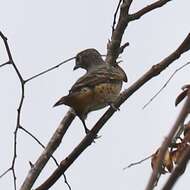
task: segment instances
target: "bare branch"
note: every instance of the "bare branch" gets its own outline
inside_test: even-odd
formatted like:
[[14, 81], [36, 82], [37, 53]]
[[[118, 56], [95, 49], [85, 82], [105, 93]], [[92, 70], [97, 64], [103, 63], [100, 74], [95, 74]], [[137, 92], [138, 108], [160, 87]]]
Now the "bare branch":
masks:
[[74, 120], [75, 116], [72, 110], [69, 110], [61, 122], [59, 126], [54, 133], [51, 138], [47, 146], [46, 147], [43, 152], [30, 170], [21, 187], [20, 190], [26, 190], [31, 189], [32, 186], [42, 170], [50, 158], [53, 153], [60, 144], [62, 139], [71, 123]]
[[[67, 158], [62, 161], [60, 165], [46, 181], [35, 190], [44, 190], [49, 188], [58, 180], [62, 173], [64, 173], [70, 166], [78, 157], [93, 141], [99, 131], [103, 126], [116, 111], [116, 110], [111, 107], [103, 114], [103, 115], [95, 125], [90, 131], [89, 133], [81, 142], [71, 153]], [[180, 57], [182, 53], [186, 52], [189, 48], [190, 50], [190, 34], [188, 34], [188, 35], [182, 43], [174, 52], [159, 63], [155, 65], [126, 90], [121, 93], [116, 102], [114, 105], [115, 108], [119, 108], [119, 106], [123, 103], [135, 92], [147, 82], [154, 77], [158, 75], [172, 63], [172, 62]]]
[[174, 136], [178, 130], [179, 126], [180, 126], [181, 122], [183, 122], [187, 115], [189, 111], [190, 103], [190, 98], [189, 95], [184, 105], [175, 122], [172, 128], [167, 137], [164, 141], [161, 146], [160, 151], [158, 158], [158, 160], [154, 169], [147, 185], [146, 190], [152, 190], [154, 187], [156, 180], [157, 182], [157, 176], [162, 172], [160, 172], [161, 170], [164, 157], [165, 154], [167, 150], [171, 143]]
[[174, 71], [167, 81], [165, 83], [153, 97], [143, 106], [143, 109], [147, 107], [161, 92], [168, 84], [178, 71], [179, 71], [185, 67], [190, 64], [190, 62], [187, 62], [187, 63], [183, 65]]
[[114, 16], [112, 28], [112, 34], [114, 32], [115, 28], [116, 21], [118, 12], [121, 4], [122, 0], [119, 0], [116, 10], [114, 14]]
[[[33, 134], [21, 126], [18, 128], [20, 129], [30, 136], [43, 148], [45, 148], [45, 147]], [[55, 157], [53, 156], [50, 157], [54, 160], [54, 161], [57, 166], [59, 166], [59, 165]]]
[[[119, 51], [121, 44], [122, 39], [124, 32], [126, 29], [129, 23], [130, 22], [134, 20], [138, 19], [142, 16], [151, 11], [157, 8], [161, 7], [171, 0], [160, 0], [144, 8], [136, 13], [132, 14], [129, 14], [129, 10], [132, 3], [132, 0], [123, 0], [122, 4], [119, 0], [119, 2], [118, 6], [114, 15], [114, 19], [113, 23], [112, 32], [111, 41], [108, 42], [107, 47], [107, 53], [106, 62], [111, 65], [112, 65], [116, 64], [116, 60], [121, 52]], [[115, 28], [116, 16], [117, 16], [119, 7], [120, 7], [120, 12], [117, 24]]]
[[172, 0], [160, 0], [156, 1], [156, 2], [149, 5], [145, 7], [139, 11], [130, 15], [130, 21], [136, 20], [140, 18], [146, 14], [146, 13], [151, 12], [151, 11], [161, 7], [170, 1]]
[[127, 42], [123, 44], [119, 49], [119, 54], [122, 54], [125, 48], [129, 46], [129, 42]]
[[[17, 116], [16, 127], [14, 131], [14, 136], [13, 157], [12, 161], [11, 166], [8, 170], [3, 173], [0, 177], [2, 177], [7, 173], [10, 171], [12, 171], [13, 178], [14, 182], [14, 189], [16, 190], [16, 181], [15, 164], [17, 156], [17, 138], [18, 130], [21, 129], [31, 136], [32, 137], [43, 147], [45, 146], [33, 135], [28, 131], [22, 127], [21, 126], [20, 121], [21, 115], [21, 111], [24, 99], [25, 89], [24, 87], [25, 83], [39, 76], [56, 68], [60, 66], [64, 63], [68, 62], [70, 60], [75, 59], [73, 58], [68, 59], [57, 65], [43, 72], [36, 75], [25, 81], [22, 76], [16, 65], [13, 60], [11, 52], [8, 44], [7, 39], [1, 31], [0, 32], [0, 36], [3, 40], [8, 56], [9, 59], [10, 60], [5, 63], [1, 65], [0, 66], [1, 67], [9, 64], [12, 65], [19, 79], [21, 86], [21, 96], [19, 104], [17, 111]], [[71, 188], [67, 180], [65, 174], [64, 176], [65, 182], [69, 188], [70, 190]], [[54, 160], [57, 166], [59, 166], [58, 162], [56, 160], [53, 156], [51, 156]], [[70, 114], [70, 118], [73, 118], [73, 116], [74, 115]]]
[[8, 57], [10, 62], [12, 62], [13, 59], [12, 58], [11, 52], [10, 51], [9, 46], [7, 42], [7, 38], [0, 30], [0, 36], [2, 39], [4, 43]]
[[[33, 134], [21, 126], [18, 128], [24, 131], [24, 132], [30, 136], [43, 148], [45, 148], [45, 147]], [[71, 187], [67, 180], [66, 176], [64, 173], [63, 175], [65, 182], [65, 184], [68, 186], [69, 190], [71, 190]], [[58, 162], [54, 156], [52, 154], [51, 157], [57, 166], [59, 166]], [[33, 163], [32, 166], [33, 167], [34, 167]]]
[[0, 67], [4, 67], [3, 66], [11, 64], [11, 63], [12, 62], [8, 61], [5, 63], [0, 65]]
[[14, 133], [14, 145], [13, 150], [14, 152], [11, 167], [9, 168], [11, 168], [14, 181], [14, 189], [16, 190], [16, 180], [15, 165], [17, 154], [17, 133], [20, 125], [20, 121], [21, 109], [23, 104], [24, 98], [24, 81], [22, 77], [20, 72], [14, 62], [12, 56], [7, 39], [1, 31], [0, 32], [0, 36], [3, 40], [6, 50], [9, 60], [7, 63], [9, 62], [13, 67], [20, 81], [21, 87], [21, 96], [18, 109], [17, 110], [17, 116], [16, 127]]
[[134, 166], [138, 165], [147, 160], [154, 156], [154, 154], [151, 155], [147, 157], [142, 159], [142, 160], [132, 163], [127, 166], [122, 169], [125, 170]]
[[131, 5], [132, 1], [133, 0], [123, 0], [122, 4], [120, 6], [120, 12], [117, 25], [116, 24], [115, 30], [112, 31], [111, 41], [108, 42], [107, 47], [107, 53], [106, 62], [111, 65], [115, 65], [116, 64], [116, 60], [118, 57], [121, 51], [120, 50], [121, 43], [122, 37], [127, 26], [128, 26], [129, 20], [129, 9]]
[[1, 178], [6, 175], [9, 171], [12, 171], [12, 168], [8, 168], [7, 170], [0, 175], [0, 179]]
[[30, 81], [36, 78], [49, 72], [59, 67], [65, 63], [70, 61], [76, 58], [74, 57], [70, 57], [72, 58], [69, 58], [58, 64], [48, 69], [33, 76], [25, 80], [25, 83]]

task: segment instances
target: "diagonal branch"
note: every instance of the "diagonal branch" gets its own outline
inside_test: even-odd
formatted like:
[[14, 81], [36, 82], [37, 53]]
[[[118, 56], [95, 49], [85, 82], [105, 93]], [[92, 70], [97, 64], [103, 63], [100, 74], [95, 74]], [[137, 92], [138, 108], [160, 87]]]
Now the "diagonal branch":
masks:
[[4, 67], [3, 66], [11, 64], [11, 62], [9, 61], [6, 62], [0, 65], [0, 67]]
[[162, 144], [159, 155], [158, 160], [154, 169], [147, 185], [146, 190], [152, 190], [154, 187], [156, 180], [157, 182], [157, 176], [162, 172], [160, 172], [162, 167], [162, 163], [166, 152], [168, 148], [171, 143], [174, 136], [178, 130], [182, 121], [184, 121], [187, 116], [189, 112], [190, 102], [190, 98], [189, 95], [183, 107], [176, 120], [176, 121], [172, 127], [172, 128], [167, 137]]
[[70, 125], [73, 120], [74, 120], [75, 116], [71, 110], [67, 112], [67, 113], [61, 122], [59, 126], [54, 133], [51, 138], [49, 142], [38, 159], [30, 170], [21, 187], [20, 190], [27, 190], [32, 188], [32, 186], [42, 170], [50, 158], [53, 153], [60, 144], [62, 139]]
[[138, 165], [151, 158], [155, 155], [153, 154], [151, 155], [150, 155], [136, 162], [134, 162], [123, 168], [123, 170], [125, 170], [137, 165]]
[[58, 64], [50, 68], [35, 75], [25, 80], [25, 83], [30, 81], [36, 78], [49, 72], [59, 67], [65, 63], [70, 61], [76, 58], [74, 57], [70, 57], [72, 58], [69, 58]]
[[152, 11], [153, 10], [154, 10], [163, 6], [170, 1], [172, 0], [159, 0], [145, 7], [137, 12], [130, 15], [130, 21], [136, 20], [139, 19], [147, 13]]
[[[18, 128], [20, 129], [30, 136], [43, 148], [45, 148], [45, 147], [33, 134], [21, 126]], [[52, 155], [51, 157], [54, 161], [57, 166], [59, 166], [59, 165], [55, 157]]]
[[[81, 142], [71, 153], [67, 158], [62, 161], [60, 165], [46, 181], [35, 190], [44, 190], [49, 188], [58, 180], [62, 173], [64, 173], [70, 166], [78, 157], [93, 141], [99, 131], [103, 126], [111, 117], [116, 111], [116, 110], [111, 107], [103, 114], [103, 115], [91, 130], [89, 133]], [[158, 75], [165, 69], [175, 60], [179, 58], [183, 53], [190, 49], [190, 34], [188, 34], [188, 35], [179, 47], [170, 55], [164, 59], [156, 65], [155, 65], [149, 70], [133, 84], [127, 89], [122, 92], [118, 98], [114, 106], [114, 107], [119, 108], [119, 106], [123, 103], [134, 93], [141, 87], [146, 83], [149, 81], [154, 77]]]
[[144, 105], [142, 109], [145, 109], [158, 95], [165, 89], [163, 88], [167, 88], [166, 87], [172, 79], [176, 74], [178, 72], [188, 65], [190, 64], [190, 62], [188, 62], [178, 68], [173, 72], [169, 78], [164, 84], [158, 91], [159, 92], [156, 92], [150, 100]]
[[[33, 134], [21, 126], [18, 128], [24, 131], [24, 132], [30, 136], [43, 148], [45, 148], [45, 147]], [[67, 186], [68, 186], [69, 190], [71, 190], [71, 187], [68, 182], [65, 174], [63, 174], [64, 179]], [[59, 166], [58, 162], [54, 156], [52, 154], [51, 157], [55, 163], [57, 167], [58, 166]], [[5, 175], [8, 171], [8, 169], [6, 173], [4, 171], [5, 174], [1, 174], [4, 175]], [[33, 163], [32, 166], [33, 168]]]

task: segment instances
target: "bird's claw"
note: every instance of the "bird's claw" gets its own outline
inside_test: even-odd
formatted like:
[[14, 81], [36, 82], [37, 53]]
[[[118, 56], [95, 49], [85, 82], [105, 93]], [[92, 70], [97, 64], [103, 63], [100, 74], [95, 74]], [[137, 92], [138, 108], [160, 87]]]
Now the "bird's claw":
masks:
[[[85, 132], [87, 136], [90, 132], [91, 131], [87, 128], [85, 128]], [[96, 139], [92, 141], [95, 143], [95, 140], [101, 138], [101, 136], [99, 136], [96, 134], [97, 135], [93, 138]]]
[[114, 111], [120, 111], [120, 108], [118, 107], [114, 107], [116, 106], [112, 103], [109, 104], [112, 109], [114, 109]]

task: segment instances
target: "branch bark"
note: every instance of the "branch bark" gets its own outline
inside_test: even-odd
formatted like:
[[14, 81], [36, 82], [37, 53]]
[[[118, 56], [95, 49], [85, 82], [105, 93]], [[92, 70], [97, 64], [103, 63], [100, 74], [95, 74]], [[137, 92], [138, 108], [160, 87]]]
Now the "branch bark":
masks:
[[172, 0], [159, 0], [145, 7], [137, 12], [130, 15], [130, 19], [131, 21], [136, 20], [140, 18], [146, 14], [147, 13], [155, 9], [159, 8], [163, 6], [170, 1]]
[[[120, 7], [120, 13], [118, 21], [116, 26], [112, 33], [111, 41], [109, 41], [107, 47], [107, 51], [106, 62], [112, 65], [116, 64], [116, 60], [121, 52], [121, 43], [123, 35], [130, 21], [132, 21], [131, 16], [129, 13], [129, 10], [133, 0], [123, 0]], [[49, 181], [49, 187], [59, 178], [58, 175], [66, 170], [72, 163], [91, 143], [98, 132], [112, 115], [114, 114], [115, 110], [110, 107], [107, 112], [103, 115], [90, 132], [75, 149], [66, 159], [62, 161], [60, 167], [54, 173], [59, 173], [52, 177]], [[159, 74], [168, 66], [175, 60], [180, 57], [180, 55], [189, 49], [189, 47], [185, 50], [183, 47], [180, 52], [180, 48], [175, 52], [158, 64], [154, 66], [134, 83], [133, 85], [123, 92], [121, 94], [116, 102], [115, 106], [118, 107], [126, 100], [137, 90], [152, 78]], [[37, 171], [37, 176], [34, 169], [33, 171], [29, 173], [24, 183], [21, 188], [21, 190], [26, 190], [26, 187], [32, 187], [33, 184], [38, 175], [39, 175], [40, 171]], [[43, 163], [42, 169], [45, 165], [50, 156], [47, 150], [52, 148], [53, 146], [53, 150], [50, 150], [50, 153], [53, 153], [58, 146], [56, 135], [56, 131], [50, 141], [50, 147], [48, 143], [47, 149], [45, 153], [48, 158]], [[70, 115], [72, 113], [67, 113], [67, 116], [65, 118], [65, 122], [66, 124], [69, 120], [69, 124], [66, 128], [68, 128], [74, 117]], [[61, 130], [65, 129], [64, 124], [60, 129], [60, 138], [58, 141], [60, 142], [63, 137], [64, 133], [61, 132]], [[143, 13], [144, 14], [158, 7], [155, 7]], [[36, 163], [40, 165], [40, 158]], [[188, 36], [187, 42], [190, 41]], [[31, 174], [35, 176], [36, 177], [31, 177]], [[185, 48], [187, 45], [185, 41]], [[47, 190], [48, 185], [46, 185]], [[164, 0], [159, 0], [162, 1]], [[42, 155], [43, 156], [44, 152]]]
[[[14, 151], [13, 156], [11, 166], [7, 171], [12, 171], [12, 173], [14, 184], [14, 188], [15, 190], [17, 189], [16, 178], [17, 180], [16, 175], [15, 166], [17, 155], [17, 138], [18, 130], [20, 126], [21, 111], [24, 99], [25, 91], [24, 84], [24, 80], [13, 59], [9, 46], [7, 37], [0, 31], [0, 36], [2, 39], [4, 43], [8, 57], [8, 62], [7, 62], [0, 66], [6, 66], [4, 65], [10, 64], [14, 69], [18, 78], [19, 78], [20, 83], [21, 87], [21, 95], [17, 111], [16, 126], [14, 132], [14, 136], [13, 153]], [[6, 171], [4, 174], [7, 173]]]
[[[36, 190], [44, 190], [48, 189], [58, 180], [62, 173], [64, 173], [70, 166], [78, 157], [93, 141], [99, 131], [108, 120], [114, 113], [116, 110], [111, 107], [110, 107], [99, 120], [92, 129], [89, 133], [81, 142], [71, 153], [71, 154], [62, 161], [60, 165], [52, 174], [43, 184], [36, 188]], [[119, 108], [121, 104], [125, 102], [129, 97], [152, 78], [158, 75], [166, 68], [175, 60], [179, 58], [181, 55], [183, 53], [190, 49], [190, 34], [188, 34], [188, 35], [179, 47], [170, 55], [164, 59], [159, 63], [155, 65], [126, 90], [122, 92], [114, 105], [114, 107]]]
[[177, 117], [176, 121], [172, 127], [172, 128], [167, 137], [164, 141], [161, 146], [158, 160], [156, 166], [153, 171], [146, 188], [146, 190], [152, 190], [154, 187], [156, 180], [157, 182], [157, 177], [161, 170], [163, 160], [166, 152], [168, 148], [171, 143], [174, 136], [178, 130], [178, 127], [179, 129], [181, 123], [184, 121], [187, 116], [189, 112], [190, 102], [190, 98], [189, 95], [180, 113], [179, 114], [178, 119]]
[[30, 170], [21, 187], [20, 190], [27, 190], [32, 188], [32, 186], [42, 170], [50, 158], [53, 153], [57, 148], [61, 142], [62, 139], [68, 128], [72, 122], [74, 120], [75, 116], [71, 110], [67, 112], [67, 113], [61, 122], [59, 126], [54, 133], [51, 138], [49, 142], [44, 150], [38, 159]]

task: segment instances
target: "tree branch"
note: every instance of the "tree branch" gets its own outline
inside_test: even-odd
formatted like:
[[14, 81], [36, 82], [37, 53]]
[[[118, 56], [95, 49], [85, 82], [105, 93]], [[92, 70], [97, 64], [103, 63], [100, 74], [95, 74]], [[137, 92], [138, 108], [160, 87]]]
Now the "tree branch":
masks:
[[9, 61], [6, 62], [0, 65], [0, 67], [4, 67], [3, 66], [11, 64], [11, 62]]
[[49, 72], [59, 67], [65, 63], [70, 61], [76, 58], [74, 57], [70, 57], [72, 58], [69, 58], [58, 64], [50, 68], [35, 75], [25, 80], [25, 83], [30, 81], [36, 78]]
[[67, 112], [67, 113], [61, 122], [59, 126], [54, 133], [51, 138], [49, 142], [44, 150], [38, 159], [30, 170], [21, 187], [20, 190], [27, 190], [32, 188], [32, 186], [42, 170], [50, 158], [53, 153], [60, 144], [63, 137], [71, 123], [74, 120], [75, 116], [71, 110]]
[[[45, 147], [33, 134], [21, 126], [18, 128], [24, 131], [24, 132], [30, 136], [43, 148], [45, 148]], [[71, 187], [68, 182], [65, 174], [63, 174], [64, 179], [67, 186], [68, 186], [69, 190], [71, 190]], [[57, 167], [58, 166], [59, 166], [58, 162], [54, 156], [52, 154], [51, 157], [55, 163]], [[34, 167], [33, 163], [32, 166], [33, 167]]]
[[[7, 174], [10, 170], [12, 172], [14, 183], [14, 189], [16, 190], [16, 177], [15, 166], [17, 155], [17, 138], [18, 130], [21, 129], [31, 136], [32, 137], [43, 147], [44, 147], [42, 143], [28, 131], [22, 127], [20, 121], [21, 116], [21, 112], [23, 104], [25, 91], [25, 83], [52, 70], [73, 59], [75, 58], [73, 57], [68, 59], [62, 62], [57, 65], [46, 70], [26, 80], [24, 80], [21, 74], [13, 60], [12, 56], [7, 39], [4, 34], [0, 31], [0, 36], [2, 39], [4, 43], [8, 57], [9, 60], [3, 64], [0, 65], [0, 67], [2, 67], [9, 64], [13, 67], [19, 79], [21, 86], [21, 96], [19, 104], [17, 111], [17, 114], [16, 127], [14, 131], [14, 135], [13, 156], [11, 166], [4, 172], [0, 175], [0, 178]], [[61, 134], [66, 132], [67, 128], [70, 124], [70, 120], [73, 120], [75, 116], [69, 111], [68, 114], [68, 118], [66, 114], [65, 118], [61, 124], [65, 125], [64, 126], [64, 130], [63, 128], [60, 133], [59, 128], [58, 128], [56, 132], [57, 141], [54, 141], [54, 143], [59, 143], [59, 133]], [[69, 188], [70, 190], [71, 188], [68, 182], [67, 181], [65, 174], [64, 176], [65, 182]], [[52, 157], [58, 167], [58, 164], [55, 158], [51, 155], [50, 157]], [[53, 146], [50, 142], [48, 145], [52, 145], [51, 148], [56, 145], [54, 144]], [[34, 169], [36, 168], [32, 166], [33, 170]], [[65, 119], [67, 120], [64, 124]], [[49, 160], [49, 158], [47, 155], [48, 159], [46, 160]], [[45, 148], [48, 149], [48, 147]], [[45, 153], [47, 152], [45, 151], [44, 151]], [[47, 163], [47, 162], [48, 161], [44, 162]]]
[[[60, 165], [46, 181], [35, 190], [44, 190], [49, 188], [58, 180], [62, 173], [64, 173], [70, 166], [78, 157], [93, 141], [99, 131], [114, 113], [116, 110], [111, 107], [103, 114], [103, 115], [95, 125], [90, 131], [89, 133], [81, 142], [71, 153], [67, 158], [62, 161]], [[181, 55], [183, 53], [189, 49], [190, 49], [190, 34], [188, 34], [188, 35], [179, 47], [170, 55], [156, 65], [155, 65], [126, 90], [121, 93], [113, 107], [119, 108], [119, 106], [123, 103], [135, 92], [152, 78], [158, 75], [171, 64], [174, 60], [178, 59]]]
[[130, 21], [136, 20], [139, 19], [147, 13], [152, 11], [153, 10], [154, 10], [161, 7], [170, 1], [172, 0], [160, 0], [156, 1], [156, 2], [149, 5], [145, 7], [137, 12], [130, 15]]
[[114, 32], [115, 28], [116, 21], [118, 12], [121, 4], [122, 0], [119, 0], [116, 10], [114, 14], [114, 16], [112, 28], [112, 34]]
[[12, 162], [10, 169], [12, 172], [14, 183], [14, 189], [16, 190], [16, 180], [15, 165], [17, 154], [17, 135], [20, 124], [20, 121], [21, 111], [24, 99], [24, 91], [25, 93], [24, 85], [24, 81], [20, 72], [14, 62], [12, 56], [7, 39], [1, 31], [0, 32], [0, 36], [2, 39], [4, 43], [8, 57], [9, 61], [5, 64], [11, 64], [13, 67], [19, 79], [21, 86], [21, 96], [19, 104], [17, 111], [17, 116], [16, 127], [14, 133], [14, 142], [13, 153], [14, 151]]
[[160, 151], [158, 158], [158, 160], [154, 169], [147, 185], [146, 190], [152, 190], [154, 187], [156, 180], [157, 182], [157, 177], [160, 173], [164, 157], [166, 152], [168, 148], [171, 143], [174, 136], [178, 130], [178, 127], [179, 129], [181, 123], [184, 121], [187, 116], [189, 112], [190, 102], [190, 98], [189, 95], [184, 105], [175, 122], [172, 128], [167, 137], [164, 141], [161, 146]]
[[111, 65], [115, 65], [116, 64], [116, 60], [121, 52], [120, 48], [121, 44], [121, 41], [125, 30], [128, 25], [129, 21], [129, 9], [131, 5], [132, 1], [133, 0], [123, 0], [122, 4], [118, 4], [120, 5], [120, 14], [118, 20], [118, 22], [115, 28], [116, 29], [112, 31], [111, 41], [108, 42], [107, 47], [107, 51], [106, 62]]
[[164, 84], [158, 91], [159, 92], [157, 92], [152, 96], [154, 97], [150, 97], [152, 98], [143, 106], [143, 110], [144, 109], [159, 95], [164, 89], [169, 83], [176, 74], [178, 72], [185, 67], [190, 64], [190, 62], [188, 62], [178, 68], [173, 72], [169, 78]]
[[146, 157], [136, 162], [134, 162], [123, 168], [123, 170], [125, 170], [137, 165], [138, 165], [151, 158], [155, 155], [153, 154], [151, 155]]
[[[112, 28], [112, 32], [111, 41], [108, 42], [107, 47], [107, 53], [106, 62], [111, 65], [115, 65], [116, 64], [116, 60], [121, 52], [120, 49], [122, 38], [125, 31], [129, 23], [130, 22], [134, 20], [138, 19], [147, 13], [164, 5], [170, 1], [172, 0], [160, 0], [153, 3], [142, 9], [136, 13], [132, 14], [129, 14], [129, 10], [133, 0], [123, 0], [123, 2], [119, 1], [118, 6], [114, 14], [114, 19]], [[118, 11], [120, 5], [120, 13], [116, 27], [115, 26], [116, 18]]]

